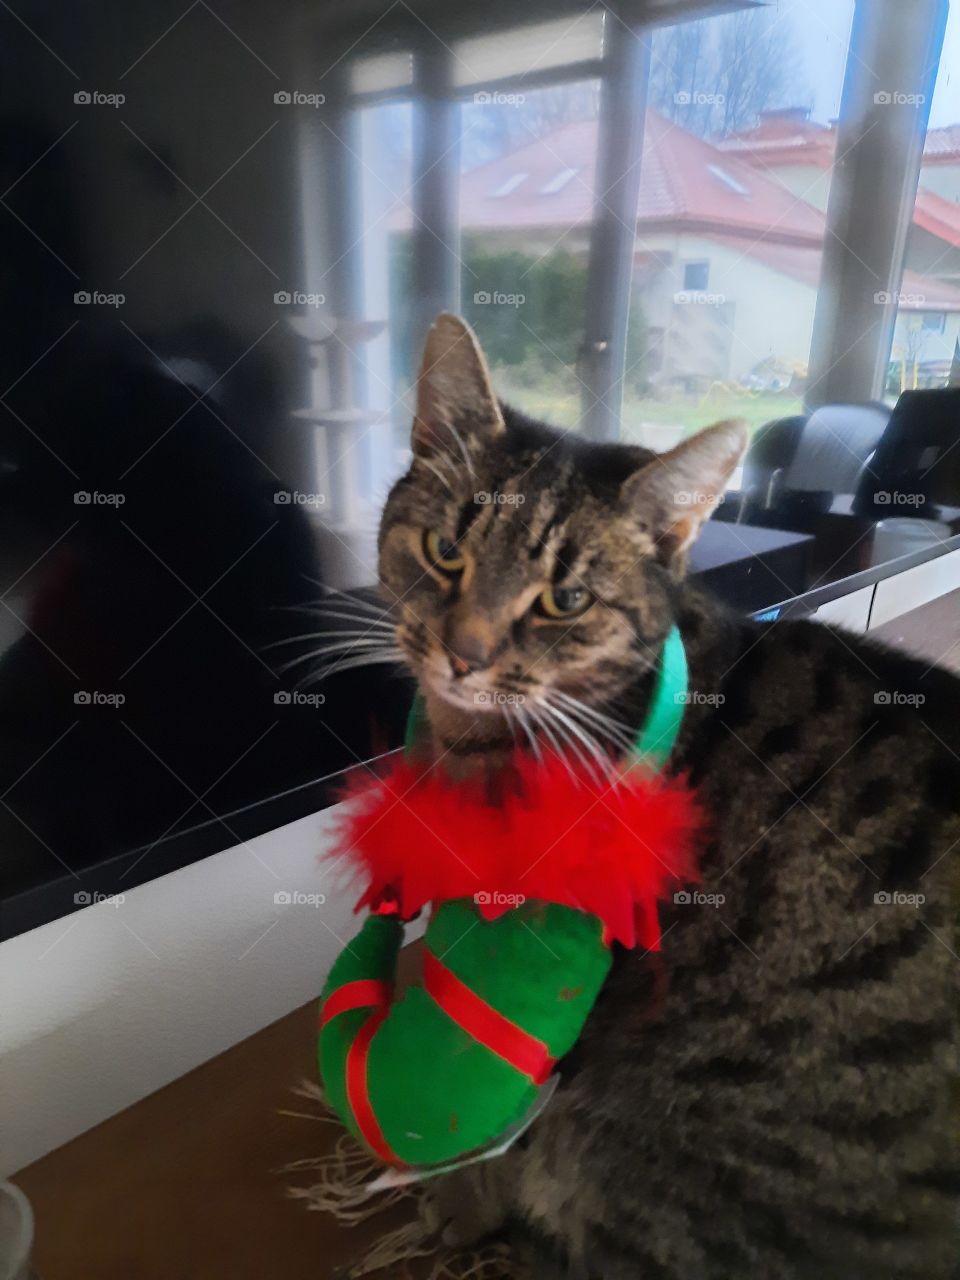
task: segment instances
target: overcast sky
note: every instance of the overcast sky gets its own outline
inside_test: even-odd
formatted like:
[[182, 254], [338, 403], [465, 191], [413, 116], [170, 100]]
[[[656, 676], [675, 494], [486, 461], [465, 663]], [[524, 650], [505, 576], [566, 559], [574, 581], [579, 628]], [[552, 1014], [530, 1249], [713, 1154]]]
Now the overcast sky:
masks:
[[[807, 89], [807, 98], [813, 97], [813, 118], [824, 122], [838, 115], [844, 67], [853, 14], [853, 0], [774, 0], [770, 7], [798, 43], [802, 67], [801, 80]], [[936, 87], [931, 107], [930, 126], [936, 127], [951, 123], [960, 123], [960, 0], [953, 0], [948, 21]]]

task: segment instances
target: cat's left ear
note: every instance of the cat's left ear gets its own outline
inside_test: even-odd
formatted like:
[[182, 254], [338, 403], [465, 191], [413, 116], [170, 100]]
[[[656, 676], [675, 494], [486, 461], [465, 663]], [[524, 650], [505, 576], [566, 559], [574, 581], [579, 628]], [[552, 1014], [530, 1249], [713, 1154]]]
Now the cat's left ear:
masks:
[[491, 384], [489, 372], [477, 338], [464, 320], [450, 313], [441, 313], [429, 330], [417, 385], [417, 403], [411, 438], [411, 446], [415, 456], [427, 457], [440, 453], [462, 462], [471, 440], [487, 441], [506, 431], [504, 420]]
[[672, 567], [682, 567], [685, 553], [719, 502], [731, 475], [745, 450], [748, 438], [746, 423], [741, 419], [731, 419], [714, 424], [643, 466], [626, 480], [621, 493], [630, 509], [642, 520], [654, 537], [658, 559]]

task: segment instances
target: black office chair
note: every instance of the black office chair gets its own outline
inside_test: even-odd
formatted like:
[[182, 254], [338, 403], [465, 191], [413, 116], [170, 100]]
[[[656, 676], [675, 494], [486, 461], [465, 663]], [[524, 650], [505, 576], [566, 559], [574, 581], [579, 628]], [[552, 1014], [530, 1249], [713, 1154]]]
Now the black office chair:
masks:
[[880, 403], [824, 405], [811, 413], [778, 419], [764, 425], [754, 436], [744, 461], [742, 488], [728, 495], [718, 514], [724, 520], [805, 532], [811, 529], [815, 520], [829, 510], [836, 495], [857, 493], [861, 479], [888, 424], [890, 410]]
[[940, 521], [943, 506], [960, 507], [960, 387], [906, 391], [899, 398], [870, 463], [870, 470], [864, 473], [856, 490], [853, 509], [856, 514], [877, 520], [899, 517]]

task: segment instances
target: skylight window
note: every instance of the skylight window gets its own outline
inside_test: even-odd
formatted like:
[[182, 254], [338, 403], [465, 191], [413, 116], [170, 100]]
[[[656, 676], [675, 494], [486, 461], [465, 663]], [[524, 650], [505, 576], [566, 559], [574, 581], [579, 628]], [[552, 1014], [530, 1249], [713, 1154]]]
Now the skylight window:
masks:
[[578, 169], [574, 168], [567, 168], [560, 171], [541, 188], [540, 194], [545, 195], [550, 195], [558, 193], [576, 176]]
[[743, 196], [750, 196], [750, 190], [737, 180], [723, 168], [713, 164], [709, 164], [707, 168], [709, 172], [731, 190], [737, 194]]
[[495, 197], [505, 197], [515, 191], [525, 180], [529, 175], [525, 172], [520, 172], [512, 175], [507, 179], [496, 189], [491, 193]]

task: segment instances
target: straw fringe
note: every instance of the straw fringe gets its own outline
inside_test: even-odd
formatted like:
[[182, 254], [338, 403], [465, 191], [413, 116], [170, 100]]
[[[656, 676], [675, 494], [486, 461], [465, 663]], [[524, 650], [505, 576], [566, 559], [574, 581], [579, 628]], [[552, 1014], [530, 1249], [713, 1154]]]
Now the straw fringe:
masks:
[[354, 1280], [378, 1273], [396, 1280], [414, 1280], [408, 1264], [418, 1259], [436, 1258], [427, 1280], [527, 1280], [526, 1273], [518, 1269], [505, 1244], [454, 1252], [443, 1244], [438, 1226], [423, 1213], [424, 1195], [422, 1186], [416, 1184], [370, 1193], [367, 1185], [382, 1169], [378, 1162], [349, 1135], [325, 1101], [322, 1089], [314, 1082], [305, 1080], [292, 1092], [312, 1104], [308, 1112], [285, 1110], [280, 1113], [331, 1125], [340, 1131], [331, 1152], [289, 1163], [280, 1171], [285, 1174], [315, 1174], [316, 1180], [307, 1186], [288, 1186], [288, 1196], [301, 1201], [308, 1210], [330, 1214], [344, 1227], [355, 1227], [406, 1200], [420, 1212], [418, 1218], [382, 1235], [361, 1259], [352, 1264], [344, 1274]]

